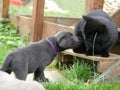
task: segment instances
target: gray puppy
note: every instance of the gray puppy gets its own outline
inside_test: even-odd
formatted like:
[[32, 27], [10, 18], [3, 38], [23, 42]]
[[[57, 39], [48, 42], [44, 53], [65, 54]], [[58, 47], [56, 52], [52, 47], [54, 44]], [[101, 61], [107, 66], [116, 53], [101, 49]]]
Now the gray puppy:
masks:
[[50, 37], [46, 40], [41, 40], [39, 41], [22, 48], [16, 50], [10, 53], [6, 58], [2, 66], [1, 70], [6, 72], [10, 74], [13, 71], [15, 74], [16, 78], [20, 79], [21, 80], [25, 80], [28, 73], [33, 73], [34, 71], [34, 79], [38, 81], [38, 80], [47, 81], [48, 81], [47, 77], [46, 79], [44, 75], [44, 70], [46, 67], [47, 66], [51, 63], [56, 55], [60, 52], [66, 49], [72, 48], [77, 46], [80, 43], [78, 42], [77, 41], [73, 39], [73, 34], [69, 32], [59, 31], [61, 32], [59, 32], [55, 35], [56, 36]]

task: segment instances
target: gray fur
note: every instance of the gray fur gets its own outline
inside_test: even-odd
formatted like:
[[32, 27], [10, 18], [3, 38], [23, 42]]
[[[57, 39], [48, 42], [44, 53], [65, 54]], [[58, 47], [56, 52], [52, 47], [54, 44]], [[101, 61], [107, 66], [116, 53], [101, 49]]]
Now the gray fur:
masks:
[[[47, 77], [46, 79], [44, 75], [44, 70], [46, 67], [47, 66], [51, 63], [56, 55], [54, 53], [50, 45], [47, 40], [41, 40], [39, 41], [22, 48], [16, 50], [10, 53], [6, 58], [1, 69], [2, 70], [10, 74], [13, 71], [18, 79], [23, 80], [25, 80], [28, 73], [33, 73], [34, 71], [34, 78], [35, 80], [39, 80], [39, 79], [44, 81], [48, 81]], [[55, 36], [47, 38], [50, 40], [54, 43], [54, 45], [56, 48], [58, 52], [60, 52], [66, 49], [72, 48], [76, 46], [78, 44], [73, 38], [73, 34], [69, 32], [59, 31], [61, 32], [58, 32]]]

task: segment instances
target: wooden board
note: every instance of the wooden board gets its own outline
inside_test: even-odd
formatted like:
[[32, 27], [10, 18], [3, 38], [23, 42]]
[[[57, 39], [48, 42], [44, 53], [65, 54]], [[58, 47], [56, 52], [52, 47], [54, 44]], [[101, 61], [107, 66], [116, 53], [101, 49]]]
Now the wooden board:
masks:
[[120, 9], [114, 13], [111, 17], [113, 21], [117, 26], [119, 29], [120, 27]]
[[5, 18], [9, 17], [8, 16], [9, 4], [9, 0], [0, 0], [0, 17]]
[[[111, 60], [111, 61], [106, 61], [104, 60], [104, 61], [99, 61], [97, 65], [97, 69], [99, 72], [103, 72], [105, 71], [119, 59], [113, 60], [113, 61]], [[119, 71], [120, 72], [120, 66], [117, 68], [117, 71]], [[120, 59], [120, 58], [119, 58]], [[114, 70], [115, 71], [115, 70]]]
[[30, 40], [32, 42], [34, 42], [42, 39], [43, 28], [43, 24], [44, 16], [43, 18], [44, 14], [44, 6], [45, 0], [34, 0], [34, 4], [32, 16], [32, 22], [31, 26], [32, 24], [30, 36], [31, 37]]
[[94, 10], [100, 9], [101, 11], [103, 8], [104, 0], [98, 0], [100, 1], [96, 0], [86, 0], [86, 14]]
[[75, 56], [86, 59], [90, 60], [99, 61], [114, 61], [120, 58], [120, 55], [115, 54], [111, 53], [110, 52], [110, 56], [106, 58], [105, 57], [95, 56], [86, 56], [85, 54], [81, 54], [75, 53], [70, 49], [68, 50], [66, 50], [61, 53], [72, 55]]
[[[59, 58], [61, 56], [62, 57], [61, 60], [63, 63], [66, 59], [67, 61], [69, 56], [75, 56], [81, 58], [85, 60], [89, 60], [97, 62], [97, 68], [98, 72], [104, 72], [106, 70], [113, 64], [118, 60], [120, 59], [120, 55], [115, 54], [111, 53], [110, 52], [110, 56], [105, 58], [106, 57], [96, 56], [86, 56], [85, 54], [81, 54], [75, 53], [70, 49], [68, 50], [66, 50], [61, 53], [63, 54], [60, 54]], [[119, 74], [116, 72], [120, 71], [120, 65], [118, 68], [114, 70], [115, 72], [115, 73]], [[71, 59], [74, 59], [72, 58], [68, 60], [70, 60], [73, 61]], [[67, 56], [67, 57], [64, 56], [68, 55]], [[60, 61], [60, 59], [57, 60]]]
[[67, 26], [54, 23], [50, 22], [48, 22], [44, 21], [43, 30], [42, 38], [47, 38], [54, 35], [59, 31], [63, 30], [66, 31], [73, 32], [73, 28], [71, 28]]

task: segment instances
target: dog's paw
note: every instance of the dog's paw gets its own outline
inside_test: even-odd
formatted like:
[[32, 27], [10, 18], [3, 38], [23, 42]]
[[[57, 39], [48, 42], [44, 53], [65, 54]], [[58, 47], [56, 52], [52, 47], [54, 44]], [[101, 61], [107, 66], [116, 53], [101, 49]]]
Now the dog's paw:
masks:
[[93, 53], [90, 51], [86, 51], [85, 55], [86, 53], [86, 56], [93, 56]]
[[109, 57], [109, 53], [104, 53], [100, 55], [102, 56], [100, 57]]
[[40, 81], [45, 82], [49, 82], [49, 79], [48, 78], [44, 78]]

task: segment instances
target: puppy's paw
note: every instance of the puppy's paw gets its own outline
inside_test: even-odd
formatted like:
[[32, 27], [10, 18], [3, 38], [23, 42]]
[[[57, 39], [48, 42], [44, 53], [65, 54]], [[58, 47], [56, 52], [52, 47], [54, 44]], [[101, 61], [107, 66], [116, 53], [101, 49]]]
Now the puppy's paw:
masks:
[[49, 82], [49, 79], [48, 78], [44, 78], [40, 81], [45, 82]]

